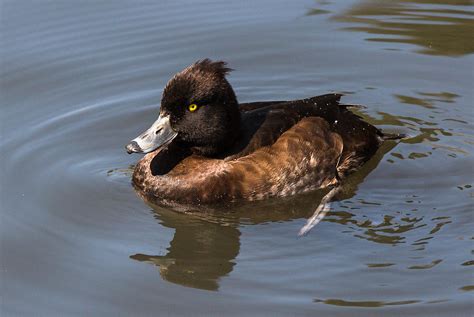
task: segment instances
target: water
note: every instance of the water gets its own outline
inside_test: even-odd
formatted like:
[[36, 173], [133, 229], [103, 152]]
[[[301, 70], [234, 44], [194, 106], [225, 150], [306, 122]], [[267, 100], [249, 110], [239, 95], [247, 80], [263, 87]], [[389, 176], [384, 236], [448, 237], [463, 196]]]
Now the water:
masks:
[[[473, 152], [474, 8], [471, 1], [454, 0], [344, 1], [263, 1], [256, 3], [225, 2], [45, 1], [2, 1], [1, 8], [1, 115], [0, 119], [1, 213], [1, 316], [34, 315], [170, 315], [413, 316], [467, 316], [473, 314]], [[236, 71], [229, 78], [241, 102], [301, 98], [334, 91], [345, 92], [344, 102], [367, 105], [358, 112], [380, 128], [410, 135], [398, 145], [388, 142], [364, 168], [349, 179], [328, 217], [306, 237], [297, 239], [297, 233], [324, 193], [318, 192], [292, 198], [237, 205], [224, 214], [220, 212], [191, 216], [144, 204], [130, 185], [131, 167], [140, 157], [127, 155], [122, 147], [155, 119], [163, 86], [173, 74], [198, 58], [226, 59]]]

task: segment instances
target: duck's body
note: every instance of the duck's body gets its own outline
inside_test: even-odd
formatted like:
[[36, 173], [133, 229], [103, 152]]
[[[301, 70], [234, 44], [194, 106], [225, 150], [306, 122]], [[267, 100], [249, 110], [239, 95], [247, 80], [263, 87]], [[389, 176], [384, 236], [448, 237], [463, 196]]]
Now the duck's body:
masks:
[[[161, 142], [166, 145], [142, 158], [136, 167], [133, 176], [133, 183], [143, 196], [150, 200], [167, 204], [177, 204], [192, 205], [287, 196], [337, 184], [341, 178], [364, 163], [375, 153], [383, 139], [383, 135], [378, 129], [364, 121], [339, 103], [340, 95], [330, 94], [301, 100], [289, 101], [258, 102], [237, 105], [236, 101], [232, 111], [224, 114], [216, 110], [222, 104], [229, 108], [230, 102], [220, 100], [219, 106], [212, 105], [179, 114], [179, 119], [173, 119], [175, 109], [168, 105], [164, 115], [170, 117], [171, 127], [155, 124], [151, 129], [128, 146], [129, 152], [139, 152], [149, 145], [138, 144], [144, 139], [150, 138], [155, 134], [166, 134]], [[218, 78], [222, 80], [228, 69], [222, 69], [223, 65], [204, 60], [189, 67], [172, 79], [165, 89], [162, 103], [177, 105], [172, 100], [179, 100], [180, 81], [190, 80], [185, 75], [199, 82], [203, 76], [210, 76], [206, 72], [221, 68]], [[187, 97], [184, 103], [193, 106], [196, 98]], [[216, 121], [227, 121], [221, 126], [211, 121], [222, 114]], [[185, 120], [191, 121], [183, 128]], [[180, 139], [180, 129], [185, 131]], [[184, 89], [183, 95], [190, 93]]]

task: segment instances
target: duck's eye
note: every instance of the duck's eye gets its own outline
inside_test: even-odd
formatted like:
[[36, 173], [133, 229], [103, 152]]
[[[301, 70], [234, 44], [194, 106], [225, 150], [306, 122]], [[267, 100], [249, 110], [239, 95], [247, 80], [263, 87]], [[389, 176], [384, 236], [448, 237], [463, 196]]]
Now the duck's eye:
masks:
[[189, 111], [194, 112], [196, 109], [197, 111], [198, 106], [195, 104], [190, 104], [188, 107]]

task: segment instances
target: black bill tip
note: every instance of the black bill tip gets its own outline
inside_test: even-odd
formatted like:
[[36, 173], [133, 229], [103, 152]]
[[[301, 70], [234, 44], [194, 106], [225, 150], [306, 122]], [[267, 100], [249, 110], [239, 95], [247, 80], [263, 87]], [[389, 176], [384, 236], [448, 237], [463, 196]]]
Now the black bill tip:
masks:
[[137, 153], [143, 152], [142, 151], [140, 147], [136, 141], [132, 141], [125, 147], [128, 154]]

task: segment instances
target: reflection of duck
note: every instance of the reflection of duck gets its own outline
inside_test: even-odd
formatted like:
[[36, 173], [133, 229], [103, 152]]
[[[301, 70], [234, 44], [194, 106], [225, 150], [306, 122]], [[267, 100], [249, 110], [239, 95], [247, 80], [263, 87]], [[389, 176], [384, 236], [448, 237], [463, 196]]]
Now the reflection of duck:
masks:
[[185, 215], [168, 211], [162, 208], [157, 207], [157, 216], [164, 226], [176, 229], [167, 254], [162, 256], [156, 255], [135, 254], [130, 258], [140, 261], [150, 262], [160, 267], [160, 274], [162, 278], [170, 282], [190, 287], [209, 290], [218, 290], [218, 278], [226, 275], [232, 271], [234, 264], [234, 260], [238, 254], [240, 245], [239, 239], [240, 233], [235, 227], [209, 223], [198, 219], [189, 220]]
[[[240, 231], [238, 227], [241, 223], [250, 224], [259, 224], [269, 222], [279, 222], [308, 217], [312, 210], [318, 205], [323, 193], [315, 192], [291, 197], [272, 199], [256, 202], [235, 205], [224, 214], [216, 210], [209, 209], [205, 212], [190, 214], [177, 213], [168, 209], [149, 203], [161, 225], [176, 230], [166, 254], [160, 255], [135, 254], [130, 257], [135, 260], [150, 263], [159, 267], [161, 277], [166, 281], [189, 287], [208, 290], [217, 290], [219, 286], [219, 280], [231, 273], [237, 262], [236, 258], [240, 250]], [[344, 183], [342, 190], [337, 195], [337, 199], [348, 199], [355, 195], [358, 186], [371, 171], [376, 168], [383, 156], [395, 146], [395, 142], [386, 142], [376, 154], [357, 172], [350, 175]], [[331, 214], [327, 221], [339, 223], [343, 225], [348, 224], [362, 230], [372, 230], [366, 238], [372, 241], [386, 243], [387, 235], [387, 227], [383, 227], [383, 233], [372, 229], [365, 221], [359, 224], [356, 220], [352, 219], [352, 214], [342, 211], [338, 211]], [[361, 236], [360, 230], [356, 230], [357, 235]], [[343, 230], [349, 230], [346, 226]]]
[[127, 151], [148, 153], [136, 166], [132, 181], [146, 199], [163, 203], [190, 205], [245, 200], [250, 201], [274, 196], [283, 197], [337, 184], [340, 178], [359, 167], [373, 155], [381, 144], [384, 135], [377, 129], [364, 121], [339, 103], [340, 95], [332, 94], [294, 101], [279, 101], [238, 104], [232, 88], [224, 76], [231, 70], [225, 67], [225, 62], [214, 62], [207, 59], [197, 62], [175, 75], [164, 89], [159, 118], [150, 129], [127, 145]]

